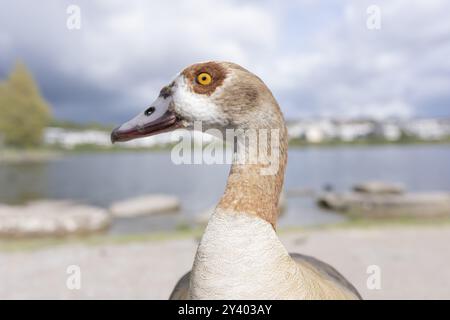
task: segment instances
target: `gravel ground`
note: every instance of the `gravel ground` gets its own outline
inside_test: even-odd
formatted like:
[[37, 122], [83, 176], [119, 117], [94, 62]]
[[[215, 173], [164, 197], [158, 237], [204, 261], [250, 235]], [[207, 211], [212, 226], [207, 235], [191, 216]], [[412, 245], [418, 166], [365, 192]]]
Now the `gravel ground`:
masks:
[[[167, 299], [178, 278], [191, 267], [197, 243], [194, 239], [186, 239], [107, 245], [68, 245], [49, 248], [28, 252], [0, 252], [0, 299], [89, 299], [93, 298], [118, 299]], [[354, 284], [365, 299], [450, 299], [450, 249], [450, 226], [422, 227], [408, 226], [406, 227], [385, 227], [377, 229], [346, 229], [322, 230], [284, 234], [281, 238], [290, 252], [298, 252], [312, 255], [334, 266]], [[66, 272], [68, 265], [78, 265], [81, 269], [81, 288], [77, 290], [67, 290], [66, 281], [68, 276]], [[371, 265], [378, 265], [381, 271], [381, 290], [367, 290], [367, 268]]]

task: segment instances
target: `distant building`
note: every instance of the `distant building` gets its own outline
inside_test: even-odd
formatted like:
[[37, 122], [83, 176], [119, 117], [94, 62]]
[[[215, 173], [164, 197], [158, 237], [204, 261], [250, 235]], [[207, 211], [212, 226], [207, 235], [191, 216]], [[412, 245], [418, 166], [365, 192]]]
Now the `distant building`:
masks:
[[373, 125], [375, 126], [374, 127], [373, 136], [382, 139], [389, 141], [397, 141], [401, 138], [402, 134], [402, 130], [400, 126], [398, 124], [390, 122], [383, 123], [379, 122], [378, 122]]
[[368, 122], [351, 122], [347, 123], [340, 123], [338, 127], [338, 139], [347, 142], [351, 142], [363, 138], [367, 137], [374, 131], [374, 127], [372, 123]]
[[306, 120], [292, 121], [288, 122], [288, 135], [290, 139], [298, 139], [312, 143], [319, 143], [325, 141], [340, 141], [351, 142], [364, 139], [371, 139], [375, 138], [388, 141], [396, 141], [400, 140], [403, 134], [425, 141], [430, 140], [440, 140], [450, 137], [450, 119], [421, 119], [399, 120], [336, 120], [322, 119], [312, 120]]
[[450, 136], [450, 120], [426, 119], [417, 119], [405, 124], [404, 128], [406, 133], [410, 135], [415, 136], [423, 140], [438, 140]]
[[305, 135], [306, 141], [310, 142], [311, 143], [318, 143], [323, 142], [324, 138], [325, 140], [325, 135], [323, 131], [320, 127], [316, 126], [311, 126], [305, 130]]
[[110, 140], [110, 136], [106, 132], [98, 130], [70, 130], [61, 128], [49, 127], [44, 130], [44, 143], [50, 145], [58, 145], [65, 148], [71, 149], [79, 145], [90, 145], [107, 146], [111, 144]]

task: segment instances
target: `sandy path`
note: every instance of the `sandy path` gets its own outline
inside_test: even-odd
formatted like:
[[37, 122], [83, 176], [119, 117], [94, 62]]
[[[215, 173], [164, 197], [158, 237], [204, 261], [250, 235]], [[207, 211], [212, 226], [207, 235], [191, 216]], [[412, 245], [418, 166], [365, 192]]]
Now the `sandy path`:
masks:
[[[146, 242], [123, 245], [111, 245], [89, 246], [78, 245], [64, 246], [29, 252], [0, 253], [0, 299], [21, 298], [57, 298], [61, 299], [82, 298], [115, 298], [166, 299], [177, 279], [191, 266], [197, 243], [192, 239], [155, 242]], [[299, 252], [313, 255], [333, 265], [355, 285], [365, 299], [391, 299], [402, 298], [413, 299], [450, 298], [450, 226], [440, 227], [414, 227], [371, 229], [350, 229], [313, 231], [306, 233], [291, 233], [282, 236], [282, 240], [291, 252]], [[80, 290], [68, 290], [66, 286], [66, 267], [72, 264], [80, 265], [82, 274], [82, 286]], [[381, 290], [370, 290], [366, 288], [367, 267], [374, 264], [381, 268]]]

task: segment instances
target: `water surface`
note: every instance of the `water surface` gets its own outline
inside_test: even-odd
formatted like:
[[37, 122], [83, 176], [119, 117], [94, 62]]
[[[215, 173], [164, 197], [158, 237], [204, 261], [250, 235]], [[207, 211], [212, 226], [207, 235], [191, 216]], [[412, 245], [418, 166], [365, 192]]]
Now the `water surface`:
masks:
[[[60, 159], [43, 163], [25, 164], [0, 164], [0, 202], [9, 203], [19, 203], [32, 199], [44, 198], [59, 199], [73, 199], [99, 206], [108, 207], [112, 202], [150, 193], [167, 193], [176, 195], [182, 200], [182, 214], [144, 218], [136, 220], [121, 220], [113, 225], [113, 232], [145, 231], [152, 230], [171, 229], [182, 224], [191, 223], [194, 216], [215, 205], [223, 192], [230, 165], [176, 165], [171, 162], [169, 151], [154, 152], [102, 153], [71, 154]], [[326, 185], [338, 190], [345, 190], [358, 182], [369, 180], [383, 180], [403, 183], [409, 190], [420, 191], [441, 190], [450, 191], [450, 145], [412, 145], [410, 146], [320, 147], [312, 147], [290, 150], [285, 185], [285, 190], [306, 188], [319, 191]], [[313, 198], [288, 198], [287, 211], [280, 221], [280, 226], [328, 223], [343, 219], [339, 215], [318, 209], [315, 205]]]

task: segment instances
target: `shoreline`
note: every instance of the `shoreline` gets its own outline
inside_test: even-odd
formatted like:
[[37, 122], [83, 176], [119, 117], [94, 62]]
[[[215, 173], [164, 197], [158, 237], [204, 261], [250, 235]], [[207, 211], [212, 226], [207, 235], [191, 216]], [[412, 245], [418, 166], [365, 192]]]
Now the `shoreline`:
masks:
[[55, 160], [59, 159], [64, 155], [61, 151], [45, 149], [0, 149], [0, 164], [32, 163], [36, 163]]
[[[89, 145], [81, 145], [72, 149], [49, 146], [45, 147], [25, 149], [17, 148], [0, 148], [0, 164], [38, 162], [56, 160], [67, 155], [97, 153], [129, 153], [152, 152], [163, 152], [170, 151], [174, 145], [170, 145], [144, 148], [131, 148], [118, 146], [104, 147]], [[289, 143], [289, 149], [305, 149], [328, 148], [353, 148], [395, 146], [399, 147], [424, 146], [450, 146], [450, 140], [444, 140], [442, 141], [422, 141], [400, 142], [378, 141], [336, 142], [308, 143], [293, 141]]]
[[[116, 245], [123, 246], [142, 243], [154, 243], [178, 240], [199, 240], [203, 233], [204, 228], [199, 227], [182, 230], [164, 231], [145, 233], [114, 235], [107, 234], [106, 232], [83, 236], [49, 237], [23, 238], [0, 238], [0, 253], [27, 252], [31, 252], [49, 249], [58, 247], [75, 246], [79, 245], [89, 247], [96, 247], [104, 245]], [[304, 226], [294, 226], [277, 229], [277, 233], [281, 236], [287, 236], [291, 234], [310, 234], [318, 232], [349, 231], [359, 231], [359, 232], [390, 229], [437, 229], [450, 227], [450, 218], [421, 219], [405, 218], [398, 219], [379, 219], [375, 220], [363, 219], [351, 219], [342, 222], [329, 224]]]

